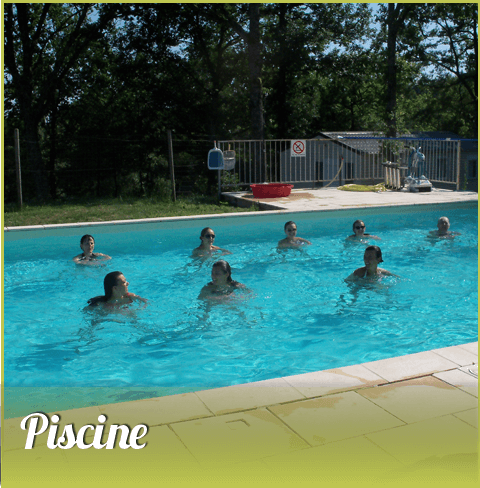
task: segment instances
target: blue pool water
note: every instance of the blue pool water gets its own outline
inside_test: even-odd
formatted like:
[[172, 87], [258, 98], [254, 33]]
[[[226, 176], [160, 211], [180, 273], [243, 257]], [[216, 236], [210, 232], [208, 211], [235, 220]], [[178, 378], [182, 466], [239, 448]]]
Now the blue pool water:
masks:
[[[4, 386], [10, 388], [117, 388], [143, 392], [153, 388], [199, 390], [333, 368], [470, 342], [477, 340], [478, 281], [477, 276], [477, 204], [449, 205], [257, 216], [242, 216], [133, 225], [123, 225], [23, 233], [23, 239], [14, 240], [6, 233], [4, 247]], [[232, 278], [245, 284], [252, 293], [212, 305], [197, 299], [201, 289], [210, 279], [212, 259], [203, 262], [191, 259], [191, 250], [199, 244], [200, 229], [211, 225], [217, 236], [215, 244], [233, 252], [226, 258], [233, 268]], [[363, 264], [364, 243], [346, 242], [345, 237], [350, 235], [353, 220], [364, 219], [368, 231], [383, 240], [369, 242], [381, 246], [384, 262], [381, 266], [400, 276], [362, 285], [344, 283], [344, 278]], [[129, 290], [150, 300], [145, 309], [133, 305], [128, 311], [107, 315], [83, 310], [89, 297], [102, 294], [105, 273], [121, 270], [130, 283]], [[76, 266], [70, 259], [80, 252], [79, 239], [85, 232], [95, 235], [96, 250], [114, 257], [103, 267]], [[276, 243], [284, 237], [283, 223], [295, 219], [299, 236], [312, 240], [312, 245], [299, 250], [276, 251]], [[431, 239], [426, 236], [441, 215], [449, 216], [452, 230], [462, 233], [453, 239]], [[108, 403], [100, 397], [96, 403]], [[84, 406], [79, 399], [75, 406]]]

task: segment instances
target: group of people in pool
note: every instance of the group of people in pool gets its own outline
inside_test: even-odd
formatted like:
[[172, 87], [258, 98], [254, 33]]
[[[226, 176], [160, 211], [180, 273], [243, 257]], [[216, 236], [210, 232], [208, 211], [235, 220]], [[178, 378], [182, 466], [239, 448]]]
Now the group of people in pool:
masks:
[[[117, 270], [106, 275], [104, 281], [104, 295], [93, 297], [88, 302], [89, 306], [94, 307], [101, 305], [106, 308], [118, 308], [136, 301], [147, 303], [147, 300], [128, 291], [129, 284], [123, 274]], [[213, 264], [211, 274], [212, 281], [203, 287], [199, 295], [199, 299], [218, 298], [230, 295], [237, 289], [246, 289], [245, 285], [232, 279], [232, 272], [229, 262], [220, 259]], [[355, 270], [346, 280], [347, 281], [385, 276], [397, 276], [384, 269], [377, 266], [383, 262], [382, 253], [379, 246], [371, 245], [364, 250], [364, 266]], [[201, 244], [193, 250], [192, 256], [196, 258], [207, 257], [219, 253], [223, 255], [233, 254], [227, 250], [214, 245], [215, 234], [212, 228], [208, 227], [201, 230], [200, 236]], [[80, 246], [83, 252], [72, 259], [78, 264], [88, 264], [98, 260], [110, 260], [110, 256], [100, 253], [94, 253], [95, 242], [92, 235], [83, 235], [80, 241]], [[311, 245], [310, 241], [297, 236], [297, 225], [292, 221], [288, 221], [284, 227], [286, 237], [277, 243], [277, 249], [296, 248], [305, 245]], [[376, 236], [365, 232], [367, 227], [362, 220], [356, 220], [353, 224], [353, 234], [347, 237], [348, 241], [368, 239], [381, 240]], [[440, 217], [437, 223], [437, 230], [429, 233], [429, 237], [451, 237], [459, 234], [449, 231], [450, 223], [448, 217]]]

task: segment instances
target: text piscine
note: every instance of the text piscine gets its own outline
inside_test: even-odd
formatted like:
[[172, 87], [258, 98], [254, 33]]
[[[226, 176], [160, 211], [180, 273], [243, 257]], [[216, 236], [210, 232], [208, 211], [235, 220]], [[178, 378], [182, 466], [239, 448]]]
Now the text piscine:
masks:
[[[118, 446], [122, 449], [141, 449], [145, 447], [147, 443], [137, 445], [137, 441], [146, 435], [148, 431], [148, 426], [140, 424], [131, 429], [126, 425], [121, 425], [111, 424], [106, 443], [101, 443], [107, 417], [103, 415], [98, 416], [99, 425], [94, 426], [89, 424], [82, 426], [76, 434], [73, 424], [66, 425], [61, 436], [57, 438], [58, 425], [57, 424], [60, 420], [59, 416], [55, 414], [51, 416], [51, 419], [46, 415], [40, 412], [35, 412], [22, 419], [20, 426], [23, 431], [28, 429], [25, 449], [31, 449], [34, 447], [35, 437], [42, 434], [48, 429], [47, 447], [50, 449], [70, 449], [76, 445], [81, 449], [87, 449], [92, 447], [95, 449], [114, 449], [118, 431], [121, 432]], [[93, 442], [86, 443], [85, 436], [88, 430], [94, 430]], [[39, 427], [39, 420], [43, 421]]]

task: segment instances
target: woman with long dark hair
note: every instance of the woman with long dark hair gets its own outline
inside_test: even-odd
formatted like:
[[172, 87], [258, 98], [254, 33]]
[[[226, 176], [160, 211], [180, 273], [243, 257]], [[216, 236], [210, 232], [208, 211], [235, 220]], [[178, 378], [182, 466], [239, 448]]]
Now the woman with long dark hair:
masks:
[[88, 306], [95, 307], [100, 305], [106, 308], [116, 308], [133, 303], [135, 301], [140, 301], [147, 304], [147, 300], [135, 294], [128, 292], [128, 286], [129, 284], [121, 271], [114, 271], [106, 275], [104, 279], [104, 287], [105, 295], [101, 296], [97, 296], [88, 300]]
[[231, 276], [232, 272], [229, 263], [223, 260], [219, 260], [213, 264], [211, 273], [212, 281], [203, 287], [198, 298], [212, 298], [220, 296], [231, 295], [235, 289], [245, 289], [245, 285], [233, 280]]
[[231, 254], [231, 252], [227, 250], [214, 245], [215, 235], [214, 230], [206, 226], [201, 232], [200, 237], [201, 243], [198, 247], [193, 250], [192, 255], [194, 257], [200, 257], [212, 255], [214, 253], [220, 252], [224, 255], [227, 254]]
[[384, 269], [378, 267], [379, 264], [383, 262], [383, 259], [381, 249], [377, 246], [369, 246], [365, 249], [364, 256], [364, 262], [365, 266], [357, 269], [345, 280], [350, 281], [355, 281], [362, 278], [366, 279], [379, 278], [383, 276], [397, 276]]

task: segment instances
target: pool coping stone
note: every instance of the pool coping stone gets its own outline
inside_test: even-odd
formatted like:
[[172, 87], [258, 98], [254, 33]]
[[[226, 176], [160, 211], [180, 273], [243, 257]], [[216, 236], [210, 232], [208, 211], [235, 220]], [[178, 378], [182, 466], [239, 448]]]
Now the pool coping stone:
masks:
[[[344, 210], [409, 206], [438, 205], [449, 203], [457, 203], [478, 202], [478, 193], [474, 192], [435, 189], [430, 193], [416, 193], [391, 191], [375, 193], [371, 192], [354, 192], [342, 191], [335, 188], [326, 188], [324, 189], [307, 190], [314, 197], [289, 201], [288, 197], [273, 200], [286, 200], [281, 202], [265, 202], [273, 199], [245, 199], [246, 192], [223, 192], [222, 197], [236, 206], [244, 206], [244, 202], [251, 204], [259, 200], [261, 211], [181, 216], [95, 222], [79, 222], [75, 223], [4, 227], [4, 232], [11, 232], [100, 226], [113, 225], [143, 224], [191, 220], [236, 218], [244, 216], [277, 215], [287, 213], [300, 213], [340, 211]], [[304, 193], [306, 189], [292, 191], [293, 195], [297, 192]]]

